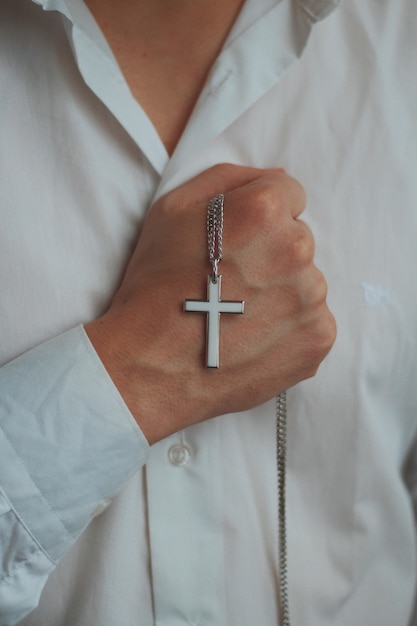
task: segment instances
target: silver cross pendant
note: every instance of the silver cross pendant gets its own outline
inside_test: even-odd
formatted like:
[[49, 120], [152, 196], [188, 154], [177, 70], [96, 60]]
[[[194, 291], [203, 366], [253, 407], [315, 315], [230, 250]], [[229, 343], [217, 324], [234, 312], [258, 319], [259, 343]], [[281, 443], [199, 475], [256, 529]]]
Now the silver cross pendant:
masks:
[[207, 301], [191, 300], [185, 300], [184, 305], [184, 311], [206, 313], [207, 317], [207, 333], [206, 337], [207, 345], [207, 367], [212, 368], [219, 368], [220, 321], [220, 314], [225, 313], [244, 314], [244, 301], [221, 301], [221, 275], [215, 276], [209, 274], [207, 286]]

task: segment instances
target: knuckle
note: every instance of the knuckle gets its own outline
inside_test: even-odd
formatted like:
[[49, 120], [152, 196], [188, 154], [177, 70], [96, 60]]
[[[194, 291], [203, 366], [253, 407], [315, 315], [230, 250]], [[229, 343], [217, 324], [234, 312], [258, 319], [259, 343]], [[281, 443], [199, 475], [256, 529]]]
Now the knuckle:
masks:
[[307, 226], [305, 224], [305, 228], [299, 228], [297, 234], [293, 236], [287, 245], [287, 253], [290, 262], [293, 267], [303, 267], [312, 263], [314, 255], [315, 247], [313, 236]]
[[318, 363], [306, 370], [305, 377], [305, 379], [312, 378], [316, 375], [319, 367], [320, 363]]
[[219, 163], [214, 165], [210, 168], [211, 172], [221, 180], [224, 179], [228, 179], [232, 175], [236, 169], [236, 166], [230, 163]]
[[269, 231], [277, 222], [277, 213], [279, 212], [280, 202], [280, 198], [275, 188], [271, 185], [262, 184], [257, 188], [253, 202], [255, 207], [256, 213], [257, 226], [264, 227]]
[[329, 311], [326, 306], [326, 313], [327, 313], [323, 322], [323, 331], [320, 336], [321, 340], [321, 345], [322, 351], [326, 354], [330, 351], [336, 339], [337, 331], [336, 323], [334, 315]]
[[304, 209], [307, 203], [307, 194], [305, 189], [301, 183], [297, 180], [293, 178], [291, 178], [292, 183], [293, 183], [298, 202]]
[[330, 350], [336, 338], [336, 327], [335, 318], [325, 304], [323, 310], [317, 320], [314, 331], [314, 344], [316, 349], [317, 357], [321, 361], [327, 354]]
[[314, 301], [320, 303], [326, 300], [328, 293], [328, 287], [327, 282], [322, 272], [315, 267], [315, 289], [314, 287], [315, 296]]
[[304, 342], [305, 354], [305, 362], [307, 370], [307, 377], [311, 377], [316, 374], [320, 364], [330, 351], [335, 341], [337, 332], [335, 319], [333, 315], [325, 305], [323, 309], [310, 330], [310, 335], [308, 340]]
[[286, 178], [286, 182], [288, 187], [287, 192], [287, 196], [289, 201], [295, 203], [303, 209], [304, 209], [307, 203], [307, 195], [305, 190], [302, 184], [296, 179], [292, 177], [287, 175]]

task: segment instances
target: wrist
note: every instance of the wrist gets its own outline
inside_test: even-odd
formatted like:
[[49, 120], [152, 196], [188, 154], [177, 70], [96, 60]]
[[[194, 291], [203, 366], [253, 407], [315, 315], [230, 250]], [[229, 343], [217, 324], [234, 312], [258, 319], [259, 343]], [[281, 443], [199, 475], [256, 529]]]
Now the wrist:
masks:
[[[206, 414], [208, 405], [207, 398], [202, 397], [201, 391], [207, 389], [207, 383], [201, 383], [205, 368], [193, 362], [193, 357], [187, 359], [176, 346], [177, 341], [182, 343], [182, 351], [188, 340], [183, 326], [184, 320], [180, 311], [176, 333], [172, 328], [172, 320], [166, 324], [170, 331], [155, 329], [156, 321], [155, 316], [146, 323], [143, 319], [138, 319], [137, 308], [134, 315], [121, 311], [116, 312], [110, 311], [96, 320], [85, 325], [85, 330], [94, 348], [130, 411], [150, 444], [159, 440], [192, 424], [213, 416]], [[198, 326], [196, 336], [203, 337], [199, 322], [187, 325], [187, 332], [194, 326]], [[190, 338], [191, 345], [196, 341]]]

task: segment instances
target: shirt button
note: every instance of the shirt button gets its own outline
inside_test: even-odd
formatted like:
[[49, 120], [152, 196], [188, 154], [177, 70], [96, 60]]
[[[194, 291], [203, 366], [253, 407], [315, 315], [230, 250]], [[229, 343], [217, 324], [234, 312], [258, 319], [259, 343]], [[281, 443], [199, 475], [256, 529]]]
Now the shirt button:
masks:
[[168, 450], [168, 456], [169, 460], [173, 465], [180, 466], [187, 464], [190, 459], [191, 455], [190, 450], [186, 445], [182, 444], [173, 444]]

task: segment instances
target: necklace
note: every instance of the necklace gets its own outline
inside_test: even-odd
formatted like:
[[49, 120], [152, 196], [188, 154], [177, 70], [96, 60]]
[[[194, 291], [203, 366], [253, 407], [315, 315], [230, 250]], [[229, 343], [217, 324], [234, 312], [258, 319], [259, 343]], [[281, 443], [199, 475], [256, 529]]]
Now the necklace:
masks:
[[[221, 301], [221, 280], [222, 276], [218, 274], [218, 265], [222, 259], [224, 195], [220, 193], [210, 200], [207, 210], [207, 229], [209, 261], [212, 267], [212, 271], [207, 280], [207, 300], [203, 301], [186, 299], [184, 303], [184, 311], [206, 313], [207, 319], [206, 341], [207, 345], [207, 368], [219, 368], [220, 320], [220, 313], [244, 313], [244, 301]], [[278, 562], [279, 576], [280, 626], [290, 626], [288, 591], [287, 536], [286, 527], [286, 461], [287, 439], [287, 414], [286, 391], [276, 396], [276, 452], [278, 503]]]
[[280, 600], [280, 622], [281, 626], [290, 626], [288, 590], [287, 536], [286, 527], [286, 462], [287, 440], [287, 408], [286, 393], [285, 391], [276, 397], [276, 451], [277, 473], [278, 503], [278, 558], [280, 590], [279, 594]]
[[218, 274], [218, 266], [222, 258], [223, 213], [224, 207], [224, 194], [219, 194], [210, 201], [207, 211], [207, 227], [209, 262], [212, 266], [212, 273], [208, 276], [207, 285], [207, 300], [203, 301], [186, 299], [184, 303], [184, 311], [206, 313], [207, 317], [206, 343], [207, 347], [206, 367], [211, 368], [219, 368], [220, 364], [219, 354], [220, 348], [220, 314], [225, 313], [244, 314], [244, 301], [221, 301], [221, 282], [222, 276]]

